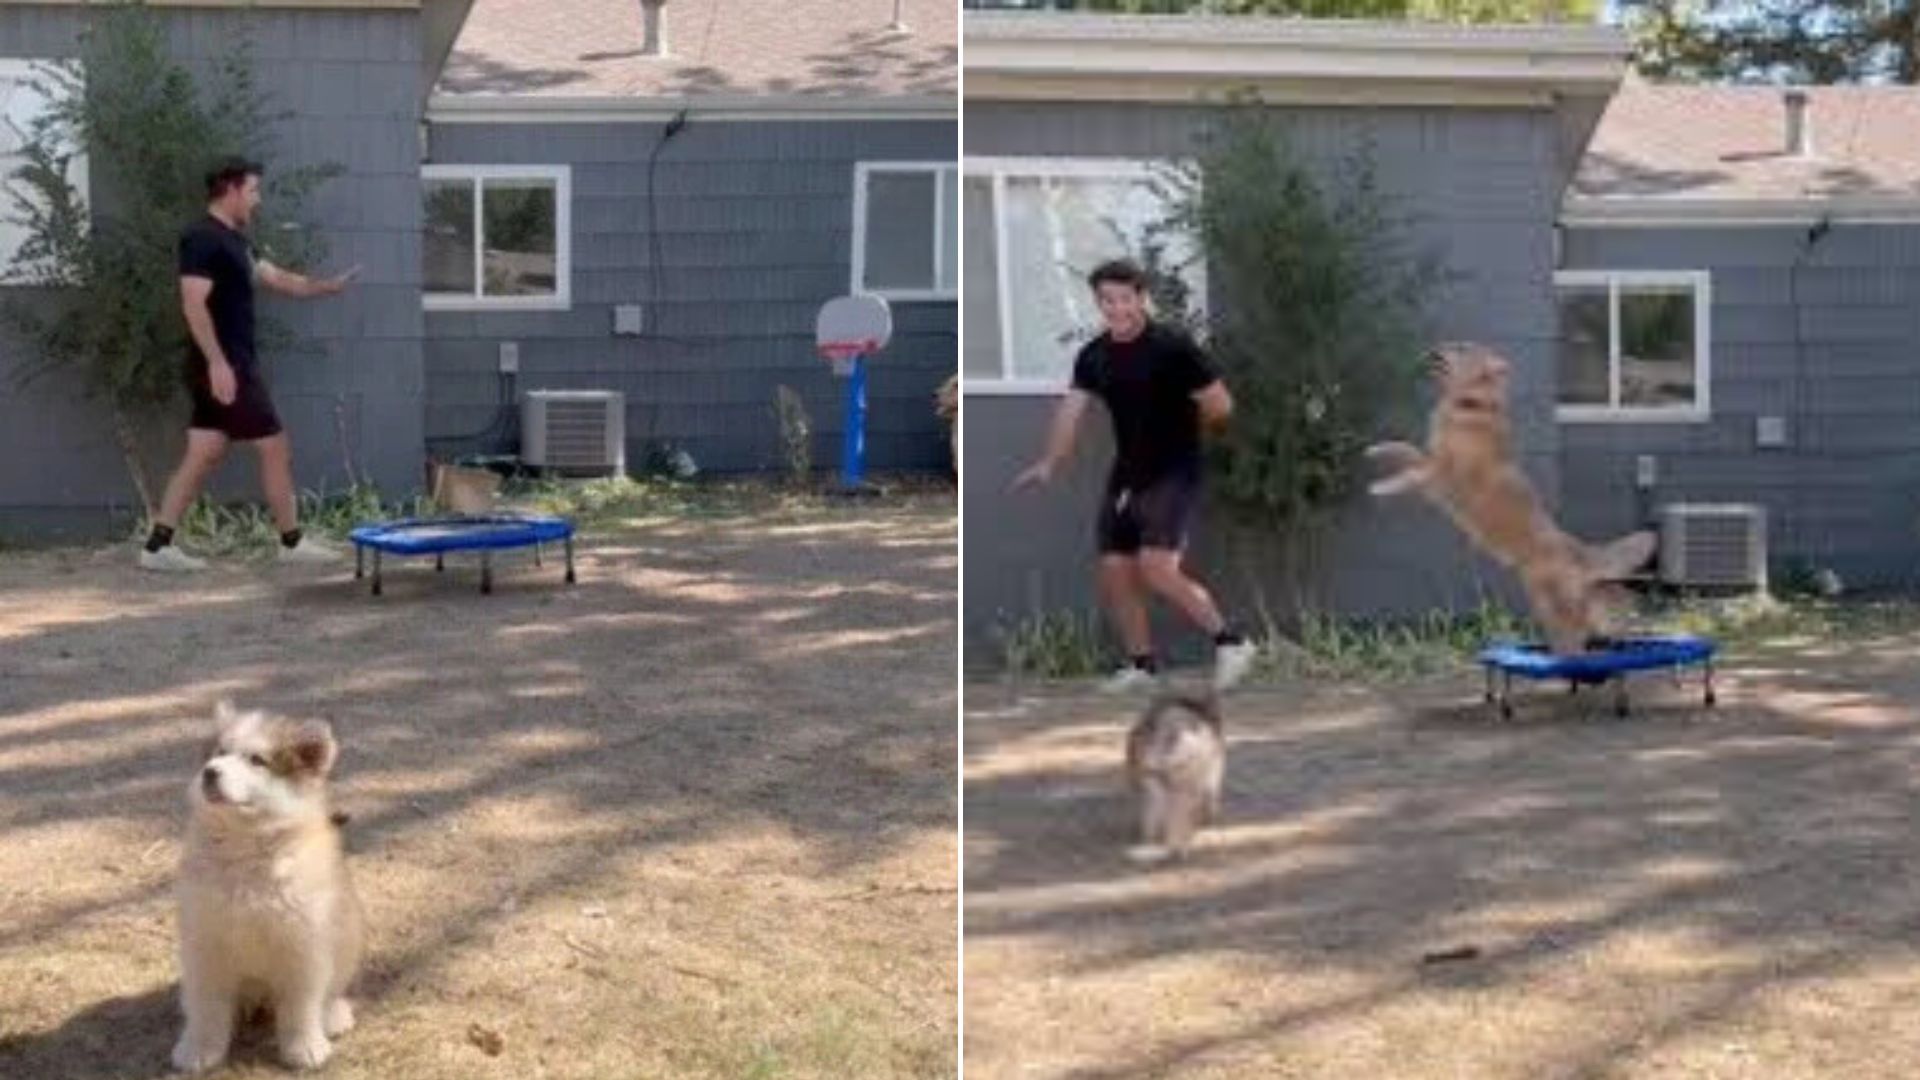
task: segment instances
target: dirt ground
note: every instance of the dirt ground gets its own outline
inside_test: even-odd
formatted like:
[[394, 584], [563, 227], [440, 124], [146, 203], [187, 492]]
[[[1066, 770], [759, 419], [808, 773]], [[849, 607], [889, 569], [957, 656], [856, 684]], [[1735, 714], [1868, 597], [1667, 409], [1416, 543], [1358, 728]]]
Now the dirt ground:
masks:
[[[1701, 711], [1697, 684], [1678, 692], [1659, 675], [1636, 684], [1637, 714], [1616, 721], [1597, 697], [1544, 690], [1504, 725], [1481, 710], [1477, 675], [1377, 688], [1335, 684], [1249, 691], [1227, 701], [1231, 751], [1224, 823], [1183, 867], [1141, 870], [1122, 856], [1133, 823], [1117, 768], [1132, 708], [1075, 692], [970, 683], [966, 700], [966, 1073], [969, 1078], [1307, 1077], [1346, 1080], [1548, 1080], [1552, 1078], [1907, 1078], [1920, 1077], [1920, 1043], [1911, 1033], [1920, 988], [1920, 631], [1856, 641], [1781, 641], [1729, 658], [1717, 711]], [[1470, 949], [1476, 957], [1428, 962], [1429, 954]]]
[[[191, 579], [139, 574], [129, 549], [0, 554], [0, 1078], [133, 1080], [164, 1075], [177, 1024], [170, 889], [186, 797], [217, 699], [332, 721], [343, 744], [337, 800], [351, 815], [350, 858], [373, 925], [373, 952], [360, 989], [359, 1027], [340, 1041], [325, 1075], [339, 1078], [936, 1077], [956, 1075], [955, 508], [951, 492], [853, 508], [818, 506], [743, 517], [641, 521], [598, 527], [584, 537], [578, 586], [564, 587], [556, 563], [499, 570], [494, 596], [480, 596], [471, 563], [390, 569], [385, 596], [375, 600], [345, 572], [227, 563]], [[229, 1077], [278, 1076], [268, 1031], [244, 1037]]]

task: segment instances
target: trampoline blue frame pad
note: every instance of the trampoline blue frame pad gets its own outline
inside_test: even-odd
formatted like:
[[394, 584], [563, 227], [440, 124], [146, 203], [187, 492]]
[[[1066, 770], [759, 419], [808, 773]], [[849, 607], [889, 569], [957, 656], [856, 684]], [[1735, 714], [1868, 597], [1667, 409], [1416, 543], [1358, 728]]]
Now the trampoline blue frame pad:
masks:
[[1511, 643], [1496, 644], [1485, 649], [1478, 656], [1479, 664], [1514, 675], [1535, 679], [1567, 679], [1580, 682], [1603, 682], [1630, 672], [1687, 666], [1711, 661], [1717, 647], [1713, 640], [1691, 635], [1615, 639], [1609, 648], [1571, 656], [1556, 656], [1542, 646]]
[[355, 545], [397, 555], [423, 555], [465, 550], [507, 549], [564, 540], [574, 536], [573, 524], [562, 517], [517, 517], [413, 519], [357, 527], [350, 532], [350, 539]]

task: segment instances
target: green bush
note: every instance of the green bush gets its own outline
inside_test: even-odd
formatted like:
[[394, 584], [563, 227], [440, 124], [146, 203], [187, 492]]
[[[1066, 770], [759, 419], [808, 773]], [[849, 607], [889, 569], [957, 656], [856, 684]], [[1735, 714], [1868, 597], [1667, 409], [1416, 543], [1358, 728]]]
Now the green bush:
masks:
[[[1425, 349], [1424, 310], [1445, 274], [1436, 255], [1415, 248], [1405, 219], [1378, 183], [1369, 150], [1354, 154], [1324, 180], [1297, 158], [1267, 109], [1253, 96], [1238, 97], [1193, 162], [1164, 177], [1171, 213], [1155, 232], [1176, 230], [1197, 239], [1212, 287], [1205, 316], [1185, 315], [1198, 324], [1235, 398], [1236, 415], [1224, 436], [1213, 444], [1215, 488], [1237, 516], [1286, 537], [1297, 587], [1305, 576], [1306, 548], [1327, 513], [1363, 489], [1361, 451], [1385, 433], [1414, 419]], [[1149, 248], [1146, 261], [1153, 266], [1160, 249]]]

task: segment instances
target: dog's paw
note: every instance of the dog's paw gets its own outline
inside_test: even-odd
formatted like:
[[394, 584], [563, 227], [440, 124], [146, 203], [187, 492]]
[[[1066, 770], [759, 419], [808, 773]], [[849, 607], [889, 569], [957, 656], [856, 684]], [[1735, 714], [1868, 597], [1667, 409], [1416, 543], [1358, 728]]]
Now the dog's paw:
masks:
[[313, 1069], [324, 1065], [332, 1053], [332, 1047], [328, 1039], [319, 1031], [283, 1040], [280, 1047], [283, 1062], [293, 1069]]
[[1126, 849], [1126, 858], [1139, 865], [1158, 865], [1169, 861], [1173, 856], [1173, 852], [1163, 845], [1145, 844], [1137, 844]]
[[1382, 498], [1396, 496], [1420, 490], [1426, 479], [1425, 474], [1417, 470], [1405, 470], [1368, 484], [1368, 491], [1371, 496]]
[[325, 1034], [330, 1038], [337, 1038], [351, 1030], [355, 1025], [355, 1015], [351, 1002], [342, 996], [333, 1000], [327, 1008], [325, 1024]]
[[226, 1058], [227, 1049], [224, 1045], [216, 1047], [203, 1044], [203, 1040], [196, 1039], [189, 1034], [183, 1034], [172, 1051], [171, 1062], [175, 1070], [183, 1073], [196, 1074], [218, 1067]]

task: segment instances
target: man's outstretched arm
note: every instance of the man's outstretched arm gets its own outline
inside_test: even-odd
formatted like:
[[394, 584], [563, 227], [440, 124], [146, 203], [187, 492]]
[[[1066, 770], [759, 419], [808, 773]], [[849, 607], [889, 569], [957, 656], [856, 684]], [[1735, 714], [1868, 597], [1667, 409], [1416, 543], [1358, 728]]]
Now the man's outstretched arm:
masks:
[[358, 275], [361, 270], [357, 266], [335, 277], [320, 279], [309, 278], [300, 274], [280, 268], [261, 260], [257, 265], [257, 275], [261, 283], [274, 292], [298, 298], [309, 298], [331, 296], [344, 291]]
[[1021, 473], [1013, 483], [1017, 489], [1048, 483], [1061, 463], [1071, 456], [1079, 425], [1091, 395], [1087, 391], [1071, 387], [1054, 410], [1043, 455], [1038, 462]]

